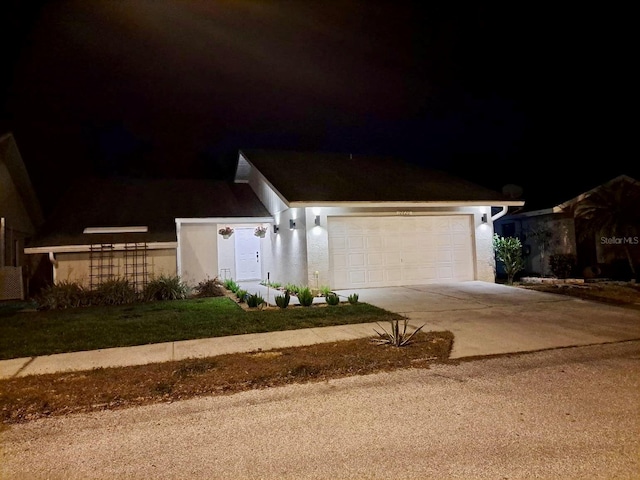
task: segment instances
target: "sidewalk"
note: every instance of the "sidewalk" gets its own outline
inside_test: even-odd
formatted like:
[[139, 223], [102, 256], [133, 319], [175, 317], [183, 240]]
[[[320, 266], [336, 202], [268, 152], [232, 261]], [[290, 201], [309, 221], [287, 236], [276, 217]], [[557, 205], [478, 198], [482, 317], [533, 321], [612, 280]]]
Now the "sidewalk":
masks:
[[[424, 331], [451, 331], [454, 335], [454, 343], [450, 358], [456, 359], [635, 340], [640, 340], [640, 310], [601, 304], [548, 293], [538, 292], [471, 280], [471, 282], [404, 287], [369, 288], [358, 291], [359, 300], [402, 315], [409, 319], [409, 324], [413, 329], [425, 324]], [[366, 323], [231, 336], [42, 356], [0, 361], [0, 379], [37, 374], [137, 365], [227, 354], [307, 345], [375, 336], [376, 323]], [[259, 292], [272, 306], [279, 291], [267, 288], [255, 282], [243, 282], [241, 287], [251, 293]], [[344, 300], [352, 291], [337, 291]], [[315, 298], [316, 303], [326, 302], [323, 298]], [[291, 298], [291, 304], [295, 305], [298, 300]]]

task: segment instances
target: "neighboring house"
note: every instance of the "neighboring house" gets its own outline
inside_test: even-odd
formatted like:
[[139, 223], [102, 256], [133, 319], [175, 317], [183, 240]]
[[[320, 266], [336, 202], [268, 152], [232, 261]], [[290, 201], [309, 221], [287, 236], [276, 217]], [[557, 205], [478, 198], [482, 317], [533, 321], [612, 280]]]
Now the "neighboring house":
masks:
[[[495, 265], [492, 244], [492, 207], [500, 207], [502, 215], [509, 206], [522, 206], [524, 201], [507, 199], [501, 194], [447, 174], [388, 159], [352, 155], [248, 150], [239, 153], [234, 183], [182, 180], [119, 180], [107, 191], [95, 184], [87, 184], [78, 212], [74, 215], [73, 198], [65, 200], [65, 213], [59, 214], [26, 253], [49, 253], [57, 266], [56, 280], [81, 280], [88, 284], [99, 282], [98, 272], [106, 278], [110, 275], [127, 276], [127, 250], [136, 251], [136, 244], [145, 250], [147, 275], [176, 274], [192, 285], [208, 278], [232, 278], [237, 281], [264, 280], [340, 289], [472, 280], [495, 281]], [[233, 228], [233, 234], [226, 238], [218, 232], [225, 227]], [[268, 228], [263, 238], [254, 234], [258, 226]]]
[[[519, 237], [523, 245], [525, 256], [525, 275], [552, 275], [549, 263], [550, 255], [561, 254], [575, 255], [576, 267], [574, 274], [581, 277], [600, 276], [614, 277], [628, 275], [617, 270], [625, 270], [626, 259], [620, 246], [605, 241], [597, 234], [584, 235], [580, 222], [576, 221], [575, 213], [581, 203], [588, 197], [605, 189], [620, 189], [622, 183], [631, 183], [640, 187], [640, 183], [632, 177], [625, 175], [620, 175], [608, 181], [560, 203], [543, 208], [524, 207], [515, 209], [495, 222], [496, 233], [505, 236]], [[630, 242], [636, 246], [630, 249], [634, 256], [635, 264], [640, 264], [640, 246], [636, 237], [630, 236], [625, 240]]]
[[0, 300], [13, 299], [24, 299], [27, 288], [25, 280], [27, 271], [32, 266], [27, 263], [23, 252], [26, 239], [33, 235], [42, 223], [43, 217], [39, 202], [35, 193], [15, 140], [11, 132], [0, 136]]

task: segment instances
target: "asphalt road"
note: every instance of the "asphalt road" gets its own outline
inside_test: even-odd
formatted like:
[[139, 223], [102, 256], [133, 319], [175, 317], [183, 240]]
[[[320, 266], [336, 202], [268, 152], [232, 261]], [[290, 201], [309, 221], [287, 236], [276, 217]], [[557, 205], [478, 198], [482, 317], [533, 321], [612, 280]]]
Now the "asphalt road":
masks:
[[305, 385], [300, 385], [117, 411], [44, 420], [12, 427], [2, 433], [1, 479], [358, 479], [640, 479], [640, 341], [580, 347], [466, 362]]

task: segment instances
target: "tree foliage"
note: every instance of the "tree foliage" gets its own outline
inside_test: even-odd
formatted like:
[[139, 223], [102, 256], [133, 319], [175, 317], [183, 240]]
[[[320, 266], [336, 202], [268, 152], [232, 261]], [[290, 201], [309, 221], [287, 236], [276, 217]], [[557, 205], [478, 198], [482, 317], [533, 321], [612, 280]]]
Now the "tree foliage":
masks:
[[[583, 239], [597, 235], [627, 239], [637, 237], [640, 232], [640, 183], [629, 178], [598, 188], [590, 193], [574, 206], [574, 218], [580, 222], [580, 231]], [[621, 245], [624, 250], [632, 275], [636, 277], [636, 271], [628, 242], [622, 240]]]

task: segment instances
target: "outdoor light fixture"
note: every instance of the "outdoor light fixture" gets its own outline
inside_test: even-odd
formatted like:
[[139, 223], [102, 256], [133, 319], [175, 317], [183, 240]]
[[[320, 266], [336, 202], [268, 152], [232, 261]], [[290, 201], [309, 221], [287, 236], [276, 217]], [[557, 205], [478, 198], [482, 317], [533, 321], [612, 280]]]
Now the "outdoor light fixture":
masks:
[[279, 226], [274, 224], [273, 227], [273, 231], [274, 233], [278, 233], [279, 229]]
[[320, 226], [321, 221], [320, 219], [320, 215], [316, 215], [315, 218], [315, 224], [316, 226]]
[[487, 223], [488, 220], [487, 215], [488, 214], [484, 213], [481, 218], [482, 223]]
[[290, 219], [289, 222], [289, 227], [291, 230], [295, 229], [296, 225], [295, 221], [292, 219]]

